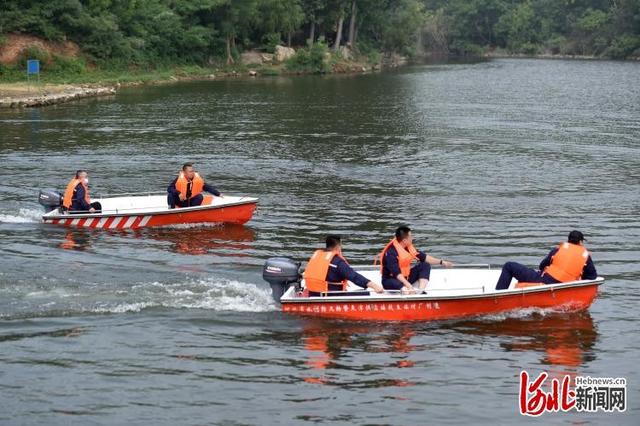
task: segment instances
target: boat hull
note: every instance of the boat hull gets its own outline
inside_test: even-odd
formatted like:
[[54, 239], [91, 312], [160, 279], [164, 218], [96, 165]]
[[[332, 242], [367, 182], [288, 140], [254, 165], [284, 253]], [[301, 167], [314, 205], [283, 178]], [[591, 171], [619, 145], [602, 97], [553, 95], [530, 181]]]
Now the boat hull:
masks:
[[117, 229], [136, 229], [140, 228], [186, 224], [205, 223], [221, 223], [244, 224], [250, 220], [256, 208], [256, 202], [226, 206], [213, 206], [209, 208], [191, 209], [174, 209], [167, 212], [160, 212], [156, 213], [150, 212], [135, 214], [116, 214], [94, 215], [90, 214], [76, 215], [63, 215], [51, 217], [43, 216], [44, 223], [66, 226], [86, 228]]
[[577, 311], [587, 309], [592, 303], [597, 294], [600, 281], [577, 285], [542, 286], [533, 288], [474, 296], [443, 298], [424, 296], [400, 296], [385, 298], [378, 298], [374, 296], [357, 297], [325, 298], [313, 298], [306, 301], [302, 298], [281, 300], [282, 310], [286, 313], [326, 318], [381, 321], [421, 321], [438, 320], [494, 314], [517, 310], [533, 308], [546, 309], [550, 308], [566, 311]]

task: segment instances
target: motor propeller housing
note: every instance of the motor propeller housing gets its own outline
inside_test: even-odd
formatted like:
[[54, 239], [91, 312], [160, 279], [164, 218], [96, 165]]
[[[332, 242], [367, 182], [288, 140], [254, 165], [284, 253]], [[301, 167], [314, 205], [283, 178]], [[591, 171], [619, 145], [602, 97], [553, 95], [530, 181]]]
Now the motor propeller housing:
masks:
[[293, 284], [300, 283], [302, 276], [300, 272], [300, 262], [296, 262], [291, 259], [282, 257], [268, 258], [263, 267], [263, 279], [269, 283], [271, 287], [274, 300], [279, 303], [282, 296], [289, 287]]
[[62, 197], [61, 193], [54, 189], [44, 189], [39, 191], [38, 201], [44, 208], [47, 213], [58, 208], [62, 206]]

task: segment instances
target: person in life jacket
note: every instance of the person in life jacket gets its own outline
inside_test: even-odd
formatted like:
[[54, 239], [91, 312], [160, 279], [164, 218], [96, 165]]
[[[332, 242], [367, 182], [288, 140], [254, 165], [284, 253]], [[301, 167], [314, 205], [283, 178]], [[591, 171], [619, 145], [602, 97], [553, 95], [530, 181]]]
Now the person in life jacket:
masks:
[[[420, 290], [424, 290], [428, 283], [430, 277], [431, 265], [439, 264], [448, 267], [452, 267], [453, 263], [445, 260], [433, 257], [423, 252], [416, 250], [412, 243], [412, 238], [411, 229], [406, 226], [399, 226], [395, 232], [395, 237], [387, 244], [379, 255], [381, 266], [382, 284], [385, 289], [396, 290], [401, 290], [406, 293], [411, 293], [415, 292], [413, 284], [417, 282]], [[412, 266], [414, 261], [418, 263]]]
[[305, 280], [305, 287], [309, 292], [309, 296], [323, 296], [326, 292], [337, 291], [346, 291], [347, 281], [351, 281], [358, 286], [364, 288], [369, 288], [378, 293], [384, 292], [382, 286], [369, 280], [352, 269], [345, 258], [342, 255], [342, 244], [341, 237], [336, 235], [331, 235], [326, 238], [325, 250], [317, 249], [309, 260], [303, 276]]
[[569, 233], [567, 242], [560, 243], [557, 247], [553, 248], [540, 264], [538, 271], [515, 262], [508, 262], [504, 264], [501, 274], [496, 285], [496, 290], [504, 290], [509, 288], [513, 277], [520, 282], [538, 282], [546, 284], [574, 281], [583, 279], [590, 280], [597, 278], [597, 272], [590, 255], [584, 245], [585, 238], [581, 231], [574, 230]]
[[205, 191], [216, 196], [222, 197], [222, 194], [214, 187], [205, 183], [203, 178], [194, 170], [192, 163], [185, 163], [180, 173], [169, 185], [167, 189], [168, 195], [168, 204], [171, 209], [178, 207], [187, 207], [198, 206], [202, 204], [204, 199], [202, 192]]
[[88, 188], [89, 181], [88, 172], [85, 170], [78, 170], [73, 178], [68, 183], [63, 196], [63, 209], [71, 214], [92, 213], [100, 213], [102, 209], [100, 202], [90, 202], [89, 187]]

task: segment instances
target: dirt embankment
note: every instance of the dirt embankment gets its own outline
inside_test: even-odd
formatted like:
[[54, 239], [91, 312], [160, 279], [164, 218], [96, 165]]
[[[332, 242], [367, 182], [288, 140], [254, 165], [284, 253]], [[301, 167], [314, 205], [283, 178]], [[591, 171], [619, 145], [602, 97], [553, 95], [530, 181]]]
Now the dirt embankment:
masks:
[[[30, 107], [50, 105], [66, 102], [82, 98], [113, 94], [116, 88], [91, 85], [43, 84], [33, 82], [29, 83], [3, 83], [0, 78], [0, 107]], [[81, 53], [80, 48], [74, 43], [69, 41], [59, 42], [50, 42], [34, 36], [17, 34], [7, 34], [2, 37], [2, 43], [0, 47], [0, 65], [16, 65], [25, 51], [30, 48], [35, 47], [51, 56], [58, 55], [69, 57], [78, 57]]]
[[23, 51], [31, 47], [36, 47], [45, 52], [52, 54], [56, 54], [69, 57], [77, 57], [80, 53], [80, 48], [74, 43], [70, 41], [60, 42], [50, 42], [31, 35], [11, 34], [3, 35], [4, 40], [0, 47], [0, 64], [9, 65], [15, 64], [18, 60]]

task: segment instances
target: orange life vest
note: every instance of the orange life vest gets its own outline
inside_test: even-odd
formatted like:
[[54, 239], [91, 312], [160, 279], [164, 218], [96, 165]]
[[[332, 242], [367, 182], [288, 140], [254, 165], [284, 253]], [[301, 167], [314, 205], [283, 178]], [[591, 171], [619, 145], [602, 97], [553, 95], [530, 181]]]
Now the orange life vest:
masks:
[[558, 245], [558, 250], [551, 260], [551, 264], [545, 268], [544, 272], [560, 282], [567, 282], [581, 279], [583, 269], [587, 262], [589, 257], [589, 252], [581, 245], [565, 242]]
[[177, 180], [175, 185], [177, 190], [186, 197], [189, 185], [191, 183], [191, 193], [190, 197], [192, 198], [198, 195], [203, 191], [204, 185], [204, 179], [197, 173], [194, 174], [194, 178], [190, 181], [186, 178], [183, 172], [180, 172]]
[[380, 269], [382, 275], [383, 271], [383, 267], [384, 257], [386, 253], [391, 246], [395, 247], [398, 254], [398, 261], [402, 275], [406, 278], [409, 276], [411, 268], [411, 264], [417, 257], [419, 253], [412, 244], [405, 249], [400, 244], [395, 237], [386, 245], [382, 251], [379, 256], [381, 266]]
[[[304, 272], [303, 276], [305, 280], [305, 286], [307, 290], [315, 292], [327, 292], [329, 283], [327, 280], [327, 274], [332, 260], [336, 255], [335, 253], [323, 250], [316, 250], [310, 259]], [[347, 287], [347, 280], [341, 282], [343, 292]], [[346, 261], [343, 257], [338, 255], [341, 258]]]
[[84, 197], [86, 202], [90, 205], [90, 199], [88, 186], [85, 184], [84, 180], [80, 179], [74, 177], [68, 184], [65, 191], [63, 199], [63, 206], [67, 209], [71, 209], [74, 191], [77, 185], [80, 184], [84, 187], [85, 193]]

